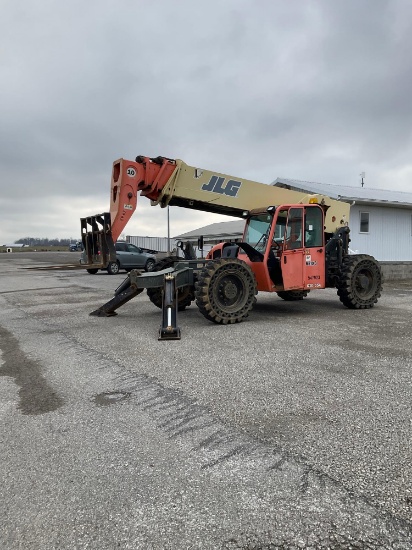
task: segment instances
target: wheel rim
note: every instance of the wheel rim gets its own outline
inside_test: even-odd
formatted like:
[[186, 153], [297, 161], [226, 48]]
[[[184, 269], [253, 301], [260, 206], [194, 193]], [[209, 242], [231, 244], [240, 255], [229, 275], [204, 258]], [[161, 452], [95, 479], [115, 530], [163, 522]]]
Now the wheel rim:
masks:
[[116, 263], [112, 263], [110, 266], [110, 270], [113, 274], [117, 274], [119, 271], [119, 266], [116, 261]]
[[362, 266], [357, 272], [354, 278], [354, 288], [359, 298], [366, 300], [374, 295], [376, 289], [375, 280], [375, 272], [372, 268], [367, 266]]
[[247, 301], [248, 296], [246, 286], [243, 280], [235, 273], [218, 273], [212, 278], [211, 285], [212, 289], [211, 296], [211, 300], [219, 309], [229, 313], [238, 311]]

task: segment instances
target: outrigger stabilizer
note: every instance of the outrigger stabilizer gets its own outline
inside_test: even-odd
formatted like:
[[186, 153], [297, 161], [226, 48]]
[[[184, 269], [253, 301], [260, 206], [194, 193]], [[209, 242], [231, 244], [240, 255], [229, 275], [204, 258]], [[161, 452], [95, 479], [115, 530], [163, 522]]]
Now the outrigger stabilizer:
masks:
[[161, 271], [155, 272], [143, 273], [137, 270], [131, 270], [127, 277], [115, 291], [114, 297], [105, 304], [94, 311], [90, 313], [90, 315], [102, 317], [108, 317], [117, 315], [116, 310], [148, 288], [163, 288], [162, 313], [162, 323], [159, 330], [159, 340], [179, 340], [181, 337], [181, 331], [177, 324], [178, 300], [178, 290], [183, 287], [194, 284], [193, 270], [178, 263], [175, 267], [167, 268]]

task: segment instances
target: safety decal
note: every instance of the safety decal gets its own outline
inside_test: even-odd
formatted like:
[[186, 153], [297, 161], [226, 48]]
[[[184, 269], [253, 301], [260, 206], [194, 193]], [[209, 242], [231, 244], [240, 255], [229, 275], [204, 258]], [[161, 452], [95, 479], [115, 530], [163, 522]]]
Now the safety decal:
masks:
[[132, 210], [133, 208], [134, 207], [130, 204], [124, 204], [124, 209], [127, 210]]
[[308, 278], [308, 280], [320, 280], [320, 276], [318, 275], [309, 275]]
[[306, 262], [310, 262], [311, 260], [311, 255], [308, 255], [307, 253], [306, 258]]
[[229, 196], [236, 197], [241, 186], [242, 182], [240, 181], [229, 179], [219, 176], [213, 175], [208, 183], [203, 184], [201, 188], [202, 190]]
[[126, 169], [126, 173], [128, 177], [135, 177], [136, 175], [136, 169], [133, 167], [129, 167]]
[[317, 265], [317, 261], [306, 261], [306, 265], [309, 266], [313, 266]]

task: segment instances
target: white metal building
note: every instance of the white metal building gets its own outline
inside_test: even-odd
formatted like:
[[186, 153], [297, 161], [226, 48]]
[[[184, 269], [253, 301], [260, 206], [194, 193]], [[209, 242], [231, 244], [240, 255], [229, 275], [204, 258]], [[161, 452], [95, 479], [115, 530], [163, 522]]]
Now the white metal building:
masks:
[[277, 178], [272, 185], [298, 191], [323, 194], [351, 204], [349, 225], [351, 230], [350, 238], [351, 238], [350, 248], [356, 252], [370, 254], [380, 261], [412, 261], [412, 193], [385, 190], [366, 187], [341, 186], [287, 179]]
[[139, 247], [148, 249], [160, 252], [167, 252], [170, 246], [170, 250], [176, 246], [176, 242], [175, 239], [170, 239], [170, 244], [167, 237], [159, 237], [137, 236], [130, 236], [126, 236], [126, 241]]

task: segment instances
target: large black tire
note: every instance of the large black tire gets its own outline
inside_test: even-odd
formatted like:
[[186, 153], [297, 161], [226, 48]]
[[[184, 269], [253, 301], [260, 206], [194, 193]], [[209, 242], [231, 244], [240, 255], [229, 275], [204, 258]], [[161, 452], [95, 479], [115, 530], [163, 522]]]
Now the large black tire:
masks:
[[342, 271], [337, 286], [337, 293], [341, 302], [347, 307], [351, 309], [365, 309], [372, 308], [379, 298], [382, 290], [382, 275], [380, 265], [372, 256], [366, 255], [348, 255], [343, 260]]
[[209, 320], [218, 324], [231, 324], [240, 322], [248, 316], [256, 301], [257, 287], [255, 277], [250, 267], [243, 261], [236, 259], [225, 259], [219, 258], [206, 264], [198, 276], [198, 280], [196, 284], [196, 303], [201, 313]]
[[98, 273], [98, 269], [96, 268], [89, 268], [91, 269], [87, 269], [87, 271], [88, 273], [93, 275]]
[[[195, 287], [187, 286], [178, 290], [178, 311], [183, 311], [195, 300], [194, 288]], [[162, 307], [162, 287], [147, 289], [147, 294], [151, 302], [157, 307], [161, 309]], [[156, 263], [152, 271], [159, 271], [173, 266], [174, 262], [180, 259], [176, 256], [169, 256]]]
[[288, 291], [281, 291], [277, 292], [277, 295], [281, 298], [286, 301], [294, 301], [303, 300], [304, 297], [306, 297], [309, 291], [305, 290], [292, 290]]

